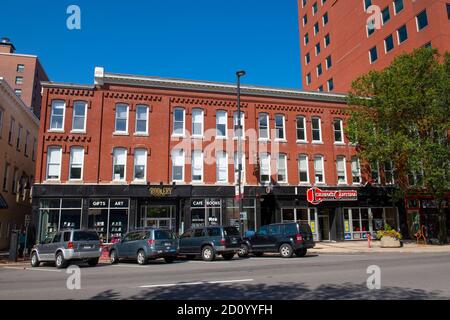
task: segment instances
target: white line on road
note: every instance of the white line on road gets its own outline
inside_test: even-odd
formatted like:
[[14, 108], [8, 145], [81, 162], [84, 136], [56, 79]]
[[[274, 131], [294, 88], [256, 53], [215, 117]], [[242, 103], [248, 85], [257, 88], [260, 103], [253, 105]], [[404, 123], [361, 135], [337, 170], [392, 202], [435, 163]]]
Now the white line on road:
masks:
[[184, 286], [194, 285], [209, 284], [217, 284], [228, 283], [249, 282], [254, 281], [254, 279], [239, 279], [235, 280], [226, 280], [206, 281], [198, 282], [182, 283], [178, 283], [160, 284], [156, 284], [140, 286], [140, 288], [150, 288], [163, 287]]
[[36, 271], [53, 272], [62, 272], [61, 270], [49, 269], [38, 268], [16, 267], [2, 267], [5, 269], [23, 270], [32, 271]]

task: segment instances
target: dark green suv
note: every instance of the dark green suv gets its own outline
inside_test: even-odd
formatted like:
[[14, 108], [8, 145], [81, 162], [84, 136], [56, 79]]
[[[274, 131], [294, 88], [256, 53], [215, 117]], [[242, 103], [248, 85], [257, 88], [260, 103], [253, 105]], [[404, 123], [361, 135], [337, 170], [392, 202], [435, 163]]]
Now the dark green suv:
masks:
[[211, 261], [215, 259], [216, 255], [221, 255], [226, 260], [231, 260], [240, 249], [242, 241], [240, 234], [236, 227], [210, 226], [209, 227], [191, 228], [181, 235], [179, 242], [179, 253], [186, 256], [191, 259], [195, 258], [197, 255], [201, 255], [202, 259], [206, 261]]

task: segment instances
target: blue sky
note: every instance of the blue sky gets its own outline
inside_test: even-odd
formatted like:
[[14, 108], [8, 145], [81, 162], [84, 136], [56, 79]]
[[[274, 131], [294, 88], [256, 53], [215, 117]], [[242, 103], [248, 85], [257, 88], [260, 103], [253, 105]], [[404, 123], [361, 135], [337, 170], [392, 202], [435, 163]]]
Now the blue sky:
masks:
[[[89, 84], [93, 83], [94, 66], [104, 66], [106, 71], [112, 72], [216, 81], [235, 82], [235, 70], [243, 69], [248, 72], [242, 83], [280, 87], [301, 88], [300, 56], [296, 0], [190, 0], [130, 0], [126, 1], [76, 0], [1, 0], [0, 17], [0, 37], [7, 35], [15, 45], [18, 53], [38, 54], [50, 78], [55, 81]], [[67, 7], [72, 4], [78, 5], [81, 9], [81, 30], [67, 30]]]

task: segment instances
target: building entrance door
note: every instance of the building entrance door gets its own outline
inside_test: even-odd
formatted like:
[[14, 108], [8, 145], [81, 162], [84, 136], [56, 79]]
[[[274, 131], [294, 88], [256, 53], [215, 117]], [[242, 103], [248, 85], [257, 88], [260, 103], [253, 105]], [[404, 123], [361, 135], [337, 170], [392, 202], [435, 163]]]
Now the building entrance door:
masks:
[[141, 219], [140, 223], [141, 227], [150, 227], [163, 228], [175, 231], [176, 227], [175, 214], [175, 206], [160, 206], [142, 205], [141, 208]]
[[320, 241], [329, 241], [330, 239], [330, 232], [329, 217], [327, 216], [318, 216], [319, 224], [319, 231]]

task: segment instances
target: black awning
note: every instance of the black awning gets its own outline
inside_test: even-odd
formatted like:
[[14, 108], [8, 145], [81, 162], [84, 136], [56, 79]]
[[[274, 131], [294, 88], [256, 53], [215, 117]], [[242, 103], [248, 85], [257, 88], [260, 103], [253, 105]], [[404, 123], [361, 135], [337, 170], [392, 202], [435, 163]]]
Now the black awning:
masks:
[[0, 195], [0, 209], [7, 209], [8, 207], [8, 206], [5, 199], [3, 197], [1, 193]]

